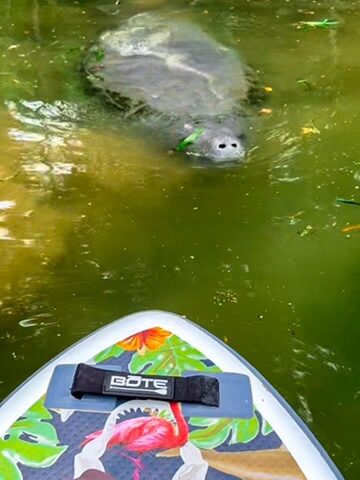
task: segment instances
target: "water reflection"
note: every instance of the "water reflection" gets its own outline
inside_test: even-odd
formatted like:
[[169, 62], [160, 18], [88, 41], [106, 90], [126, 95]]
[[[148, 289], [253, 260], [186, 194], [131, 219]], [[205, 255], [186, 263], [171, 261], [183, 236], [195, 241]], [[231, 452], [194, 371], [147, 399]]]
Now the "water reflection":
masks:
[[[0, 270], [4, 280], [0, 288], [0, 295], [11, 300], [16, 289], [21, 299], [21, 284], [28, 292], [31, 285], [34, 289], [47, 283], [47, 267], [65, 252], [66, 237], [72, 228], [87, 230], [91, 242], [99, 243], [99, 251], [104, 237], [98, 231], [106, 229], [108, 213], [104, 213], [95, 220], [92, 214], [94, 203], [85, 196], [83, 192], [93, 192], [95, 198], [102, 188], [120, 195], [116, 216], [125, 229], [133, 223], [131, 206], [137, 208], [147, 206], [152, 210], [161, 206], [169, 190], [182, 187], [191, 177], [189, 168], [173, 159], [166, 152], [150, 148], [146, 141], [124, 130], [96, 131], [90, 129], [84, 112], [74, 104], [57, 101], [53, 103], [23, 100], [19, 102], [7, 102], [8, 113], [2, 112], [3, 123], [2, 144], [12, 155], [1, 164], [0, 221], [0, 247], [4, 252], [0, 259]], [[67, 203], [66, 190], [72, 189], [71, 205]], [[136, 237], [141, 238], [142, 225], [138, 224]], [[102, 278], [111, 274], [101, 271]], [[121, 236], [117, 242], [120, 249], [122, 241]], [[134, 239], [134, 251], [138, 242]]]
[[28, 180], [26, 172], [27, 159], [30, 154], [28, 145], [32, 142], [14, 140], [12, 133], [20, 126], [5, 111], [1, 112], [2, 128], [0, 135], [3, 155], [0, 170], [0, 278], [0, 296], [1, 302], [8, 300], [21, 301], [22, 293], [36, 287], [37, 282], [43, 283], [38, 276], [45, 271], [47, 265], [64, 251], [64, 238], [69, 227], [69, 220], [63, 212], [59, 212], [43, 200], [52, 194], [38, 188], [34, 188]]

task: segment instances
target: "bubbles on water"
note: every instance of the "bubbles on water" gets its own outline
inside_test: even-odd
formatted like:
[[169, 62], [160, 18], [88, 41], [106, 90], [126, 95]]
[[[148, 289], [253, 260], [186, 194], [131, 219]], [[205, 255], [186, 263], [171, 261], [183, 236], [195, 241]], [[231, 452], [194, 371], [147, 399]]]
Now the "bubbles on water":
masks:
[[267, 134], [267, 141], [274, 150], [270, 166], [270, 179], [272, 183], [292, 183], [297, 182], [302, 179], [297, 173], [296, 159], [301, 154], [302, 145], [300, 136], [295, 134], [291, 131], [287, 122], [283, 122], [273, 126]]
[[48, 313], [38, 313], [28, 318], [23, 319], [18, 322], [19, 326], [24, 329], [28, 329], [27, 336], [21, 336], [21, 341], [34, 337], [41, 335], [43, 331], [54, 326], [58, 326], [58, 322], [53, 318], [52, 314]]
[[318, 345], [312, 346], [295, 338], [293, 347], [294, 359], [294, 363], [297, 367], [295, 376], [301, 376], [300, 372], [301, 372], [300, 368], [305, 369], [303, 374], [309, 374], [310, 371], [314, 366], [319, 365], [325, 366], [336, 372], [350, 373], [351, 369], [347, 366], [336, 361], [336, 353], [328, 348]]
[[299, 394], [297, 395], [298, 399], [300, 403], [300, 408], [298, 409], [300, 416], [304, 419], [307, 424], [311, 424], [313, 421], [313, 415], [308, 403], [306, 399], [303, 395]]
[[221, 307], [222, 306], [227, 303], [233, 303], [237, 304], [239, 300], [239, 296], [237, 292], [233, 290], [228, 289], [226, 290], [220, 290], [216, 291], [214, 295], [213, 300], [216, 305]]

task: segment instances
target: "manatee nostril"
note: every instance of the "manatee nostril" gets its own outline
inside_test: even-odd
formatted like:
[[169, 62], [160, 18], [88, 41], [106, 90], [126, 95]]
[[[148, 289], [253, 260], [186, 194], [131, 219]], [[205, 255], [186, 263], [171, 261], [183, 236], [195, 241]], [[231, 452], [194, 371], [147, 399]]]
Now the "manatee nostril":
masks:
[[238, 147], [237, 143], [233, 143], [230, 145], [234, 148], [237, 148]]
[[218, 148], [223, 149], [224, 149], [226, 148], [226, 144], [224, 143], [222, 143], [218, 145]]

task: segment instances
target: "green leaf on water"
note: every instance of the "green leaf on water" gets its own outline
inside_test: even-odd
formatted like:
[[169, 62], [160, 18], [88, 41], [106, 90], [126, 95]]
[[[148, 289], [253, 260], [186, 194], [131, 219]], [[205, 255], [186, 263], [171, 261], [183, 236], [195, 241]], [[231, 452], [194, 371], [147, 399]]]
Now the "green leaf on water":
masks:
[[332, 28], [337, 26], [341, 23], [339, 21], [327, 19], [322, 19], [324, 20], [316, 21], [304, 21], [298, 22], [297, 27], [303, 29], [309, 29], [318, 28], [323, 29]]
[[204, 363], [207, 359], [200, 352], [187, 343], [174, 335], [167, 339], [165, 343], [159, 348], [153, 351], [148, 350], [145, 354], [135, 353], [129, 365], [129, 369], [131, 373], [140, 373], [170, 375], [180, 376], [184, 372], [188, 370], [197, 371], [219, 371], [218, 367], [208, 366]]
[[191, 134], [181, 141], [177, 147], [177, 151], [183, 151], [190, 145], [196, 142], [204, 132], [204, 128], [197, 128]]
[[337, 198], [336, 201], [338, 203], [353, 205], [355, 205], [360, 206], [360, 202], [354, 200], [341, 198]]

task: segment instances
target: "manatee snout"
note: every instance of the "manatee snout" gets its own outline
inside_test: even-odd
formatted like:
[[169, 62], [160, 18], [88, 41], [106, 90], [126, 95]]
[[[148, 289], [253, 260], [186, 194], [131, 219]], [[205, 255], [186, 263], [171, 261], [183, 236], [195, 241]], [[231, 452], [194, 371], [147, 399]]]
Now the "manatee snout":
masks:
[[[196, 129], [202, 132], [195, 141], [190, 144], [186, 150], [188, 155], [197, 157], [200, 160], [204, 160], [208, 163], [217, 165], [234, 164], [244, 161], [247, 149], [247, 135], [244, 126], [232, 126], [215, 124], [209, 124], [201, 125]], [[194, 128], [187, 125], [187, 132], [195, 131]]]
[[210, 146], [210, 150], [208, 154], [210, 160], [217, 162], [239, 161], [243, 160], [245, 156], [246, 150], [245, 143], [244, 145], [245, 136], [238, 136], [229, 134], [225, 134], [221, 136], [217, 136], [213, 138]]

